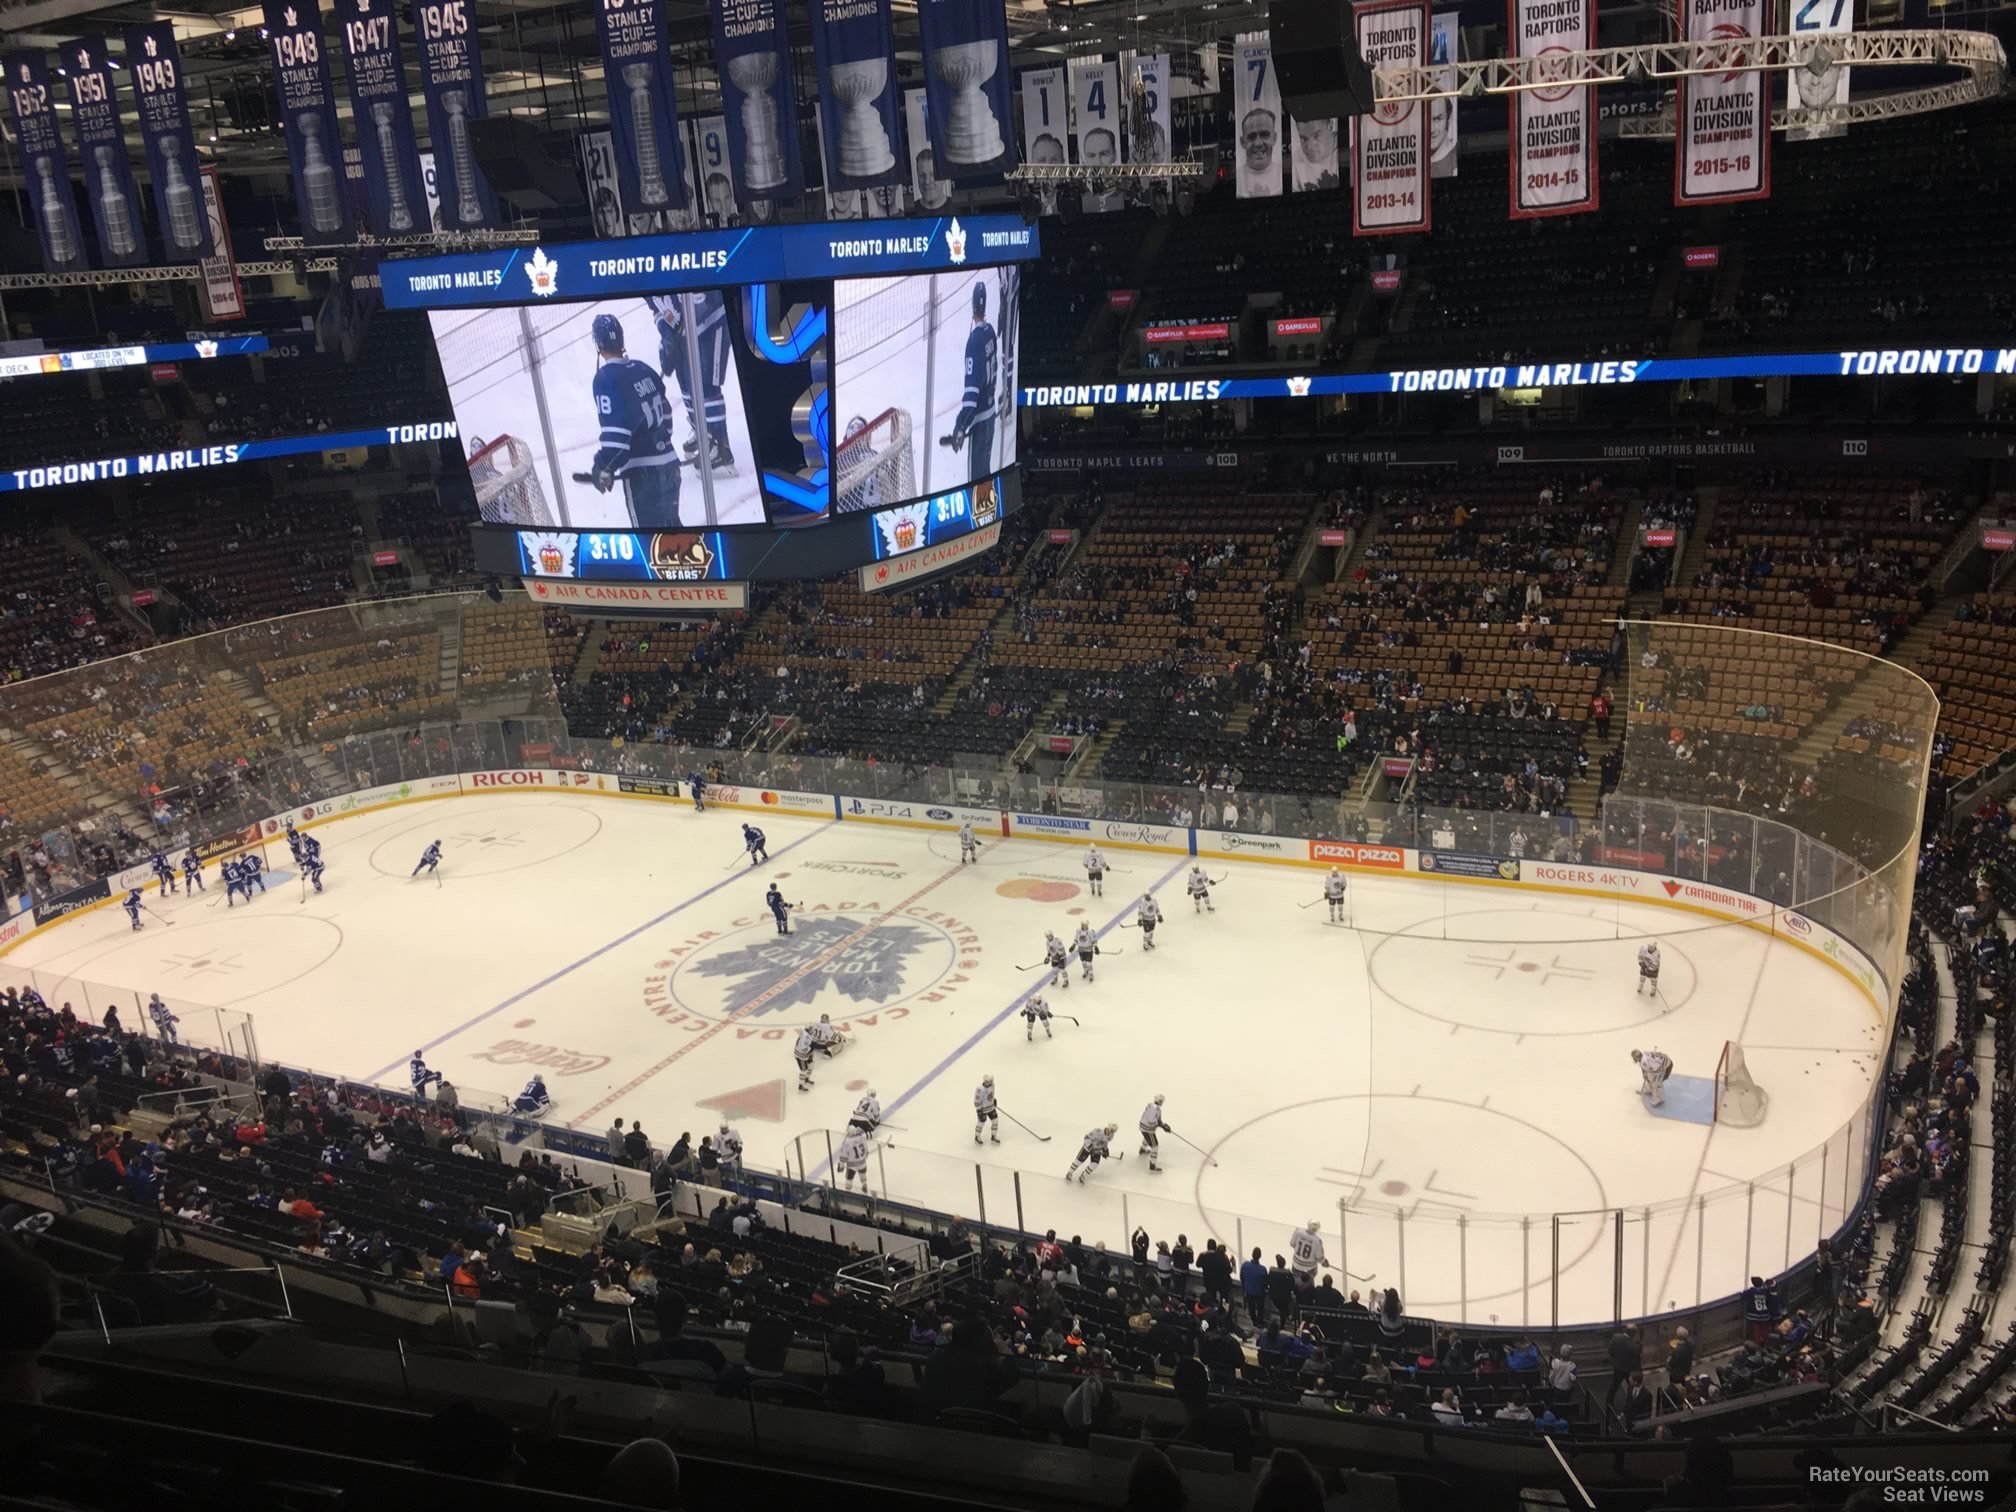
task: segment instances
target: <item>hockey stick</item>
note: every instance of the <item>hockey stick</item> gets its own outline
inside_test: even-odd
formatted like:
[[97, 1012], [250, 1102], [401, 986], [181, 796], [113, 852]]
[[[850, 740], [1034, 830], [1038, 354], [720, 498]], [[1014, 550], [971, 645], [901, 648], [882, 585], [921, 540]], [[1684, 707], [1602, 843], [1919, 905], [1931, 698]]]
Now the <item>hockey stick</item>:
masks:
[[1021, 972], [1025, 972], [1036, 969], [1048, 967], [1049, 962], [1039, 962], [1029, 966], [1017, 965], [1016, 969]]
[[1213, 886], [1217, 886], [1222, 885], [1229, 875], [1228, 874], [1210, 879]]
[[1113, 955], [1115, 956], [1126, 953], [1124, 948], [1120, 947], [1115, 947], [1112, 951], [1107, 951], [1102, 948], [1098, 953], [1102, 955]]
[[143, 903], [139, 905], [142, 910], [171, 928], [176, 921], [160, 914], [150, 906]]
[[1082, 1028], [1082, 1022], [1074, 1016], [1057, 1013], [1052, 1015], [1058, 1018], [1065, 1019]]
[[1219, 1161], [1187, 1138], [1166, 1127], [1161, 1131], [1170, 1134], [1205, 1157], [1209, 1164], [1214, 1167], [1219, 1166]]
[[1305, 910], [1312, 907], [1328, 900], [1321, 898], [1303, 904], [1297, 905], [1298, 909]]
[[1005, 1109], [1000, 1107], [997, 1102], [996, 1110], [1040, 1142], [1051, 1142], [1052, 1136], [1037, 1133], [1012, 1115], [1006, 1113]]

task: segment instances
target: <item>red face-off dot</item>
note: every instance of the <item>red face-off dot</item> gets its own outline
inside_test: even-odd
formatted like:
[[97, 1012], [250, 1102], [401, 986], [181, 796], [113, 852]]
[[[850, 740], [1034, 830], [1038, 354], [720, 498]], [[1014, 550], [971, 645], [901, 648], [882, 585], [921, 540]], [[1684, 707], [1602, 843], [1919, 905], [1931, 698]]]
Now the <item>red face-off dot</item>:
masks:
[[536, 1020], [529, 1018], [514, 1021], [513, 1028], [523, 1029], [531, 1027], [536, 1023]]
[[1383, 1195], [1391, 1197], [1396, 1197], [1406, 1194], [1410, 1189], [1409, 1184], [1401, 1180], [1393, 1179], [1382, 1183], [1380, 1189]]
[[866, 1088], [868, 1084], [866, 1080], [857, 1078], [849, 1081], [845, 1085], [845, 1090], [852, 1091], [860, 1091]]

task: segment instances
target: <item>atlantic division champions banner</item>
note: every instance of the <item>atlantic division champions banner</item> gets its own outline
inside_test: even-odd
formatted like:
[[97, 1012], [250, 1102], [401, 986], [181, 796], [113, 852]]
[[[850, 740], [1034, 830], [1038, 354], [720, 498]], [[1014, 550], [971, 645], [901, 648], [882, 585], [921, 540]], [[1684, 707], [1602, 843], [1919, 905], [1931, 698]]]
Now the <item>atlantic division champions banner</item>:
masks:
[[[928, 107], [927, 124], [937, 177], [958, 181], [988, 177], [1004, 172], [1013, 164], [1010, 60], [1004, 0], [917, 0]], [[913, 154], [921, 144], [912, 142]]]
[[1681, 0], [1681, 27], [1684, 40], [1720, 44], [1736, 70], [1681, 78], [1676, 93], [1677, 120], [1674, 203], [1681, 206], [1764, 198], [1769, 196], [1770, 86], [1767, 74], [1739, 66], [1751, 59], [1744, 42], [1762, 35], [1765, 22], [1765, 0]]
[[126, 28], [127, 68], [132, 77], [138, 115], [160, 224], [169, 262], [189, 262], [215, 252], [199, 195], [198, 164], [173, 23], [156, 21]]
[[[1532, 218], [1597, 210], [1597, 114], [1593, 87], [1562, 83], [1512, 95], [1512, 139], [1509, 160], [1511, 217]], [[1526, 58], [1562, 59], [1595, 46], [1595, 0], [1510, 0], [1509, 26], [1514, 56]]]
[[99, 261], [108, 267], [143, 263], [148, 256], [138, 195], [126, 147], [118, 95], [118, 73], [110, 68], [104, 39], [93, 35], [66, 43], [59, 51], [68, 73], [74, 123], [84, 168], [87, 193], [97, 231]]
[[1282, 193], [1283, 167], [1282, 109], [1268, 40], [1261, 38], [1234, 42], [1234, 75], [1231, 81], [1232, 123], [1236, 141], [1235, 183], [1237, 198], [1277, 197]]
[[435, 160], [442, 230], [495, 228], [499, 218], [494, 196], [476, 161], [471, 123], [488, 115], [479, 43], [468, 0], [415, 0], [414, 16], [422, 81]]
[[821, 108], [820, 127], [828, 193], [898, 184], [906, 177], [889, 0], [809, 0]]
[[679, 136], [675, 87], [666, 42], [663, 0], [597, 0], [596, 11], [610, 114], [612, 144], [623, 206], [633, 215], [686, 207], [687, 202]]
[[713, 0], [712, 13], [722, 102], [727, 126], [731, 173], [739, 202], [746, 207], [761, 201], [796, 200], [802, 189], [798, 125], [785, 0]]
[[[1421, 101], [1382, 104], [1353, 122], [1353, 235], [1388, 234], [1428, 230], [1431, 224], [1429, 189], [1429, 134], [1426, 111]], [[1428, 57], [1430, 23], [1426, 0], [1362, 0], [1352, 12], [1361, 55], [1368, 68], [1405, 65], [1424, 67]]]
[[395, 0], [333, 0], [347, 65], [348, 87], [366, 191], [366, 214], [372, 231], [383, 238], [427, 233], [433, 229], [409, 105], [408, 87], [394, 14]]
[[323, 244], [351, 239], [350, 215], [342, 179], [342, 152], [329, 73], [323, 53], [322, 19], [318, 0], [264, 0], [265, 28], [274, 65], [282, 128], [285, 134], [304, 241]]
[[40, 50], [9, 53], [4, 61], [11, 112], [20, 149], [25, 192], [42, 250], [45, 269], [50, 272], [77, 271], [86, 263], [64, 145], [51, 94], [47, 64]]

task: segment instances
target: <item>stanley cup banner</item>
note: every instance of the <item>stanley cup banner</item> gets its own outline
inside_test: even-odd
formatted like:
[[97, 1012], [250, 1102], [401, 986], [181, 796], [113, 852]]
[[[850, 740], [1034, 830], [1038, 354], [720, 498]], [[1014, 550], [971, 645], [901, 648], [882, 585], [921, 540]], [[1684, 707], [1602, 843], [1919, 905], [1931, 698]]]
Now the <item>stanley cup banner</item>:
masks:
[[921, 87], [905, 91], [905, 107], [907, 150], [911, 168], [911, 188], [918, 210], [929, 213], [941, 210], [949, 203], [952, 183], [936, 169], [936, 156], [929, 137], [927, 91]]
[[4, 60], [11, 114], [20, 151], [25, 193], [41, 246], [46, 272], [77, 271], [87, 266], [64, 144], [54, 107], [46, 61], [40, 51], [20, 51], [8, 54]]
[[[1378, 105], [1353, 121], [1353, 232], [1359, 236], [1424, 231], [1430, 228], [1428, 114], [1419, 100]], [[1404, 65], [1424, 68], [1428, 59], [1429, 18], [1426, 0], [1361, 0], [1352, 11], [1360, 53], [1368, 69]]]
[[675, 87], [666, 40], [663, 0], [595, 0], [611, 126], [610, 133], [623, 206], [632, 214], [654, 213], [686, 206], [679, 137]]
[[908, 176], [902, 153], [902, 136], [889, 0], [809, 0], [820, 101], [820, 141], [829, 198], [836, 192], [897, 184]]
[[1274, 74], [1270, 43], [1263, 37], [1235, 41], [1233, 52], [1234, 75], [1231, 81], [1232, 122], [1236, 139], [1235, 179], [1237, 198], [1278, 197], [1283, 191], [1283, 145], [1278, 81]]
[[722, 103], [726, 120], [732, 181], [740, 204], [797, 199], [802, 189], [798, 125], [785, 0], [711, 0]]
[[476, 160], [471, 123], [488, 115], [480, 47], [469, 0], [415, 0], [414, 17], [421, 76], [436, 170], [442, 231], [494, 228], [500, 219], [493, 193]]
[[137, 111], [159, 220], [169, 263], [191, 262], [215, 252], [201, 201], [196, 150], [172, 23], [156, 21], [126, 28], [127, 70], [132, 76]]
[[[1116, 65], [1099, 57], [1071, 59], [1069, 64], [1076, 159], [1081, 166], [1092, 168], [1116, 166], [1120, 160], [1123, 107]], [[1093, 178], [1085, 184], [1080, 202], [1087, 213], [1104, 213], [1118, 209], [1125, 201], [1117, 179]]]
[[[927, 102], [926, 124], [936, 177], [957, 181], [995, 176], [1013, 166], [1011, 72], [1004, 0], [917, 0]], [[913, 156], [921, 144], [912, 140]]]
[[[1456, 178], [1459, 164], [1459, 139], [1457, 101], [1453, 96], [1428, 102], [1429, 113], [1431, 178]], [[1454, 90], [1459, 79], [1454, 65], [1459, 61], [1460, 12], [1448, 11], [1434, 15], [1430, 49], [1430, 63], [1435, 84], [1439, 89]]]
[[434, 228], [428, 210], [394, 10], [395, 0], [335, 0], [335, 14], [347, 64], [348, 86], [366, 195], [365, 214], [372, 231], [382, 238], [430, 234]]
[[1795, 0], [1790, 7], [1789, 28], [1796, 41], [1794, 66], [1787, 72], [1787, 104], [1792, 117], [1786, 140], [1813, 140], [1846, 134], [1845, 123], [1801, 124], [1800, 111], [1847, 105], [1850, 68], [1837, 57], [1853, 27], [1853, 0]]
[[96, 227], [100, 263], [109, 266], [133, 265], [148, 257], [139, 200], [126, 147], [118, 93], [118, 72], [110, 68], [104, 39], [93, 35], [65, 43], [58, 52], [68, 73], [74, 124], [84, 167], [87, 193]]
[[[1685, 206], [1763, 198], [1769, 195], [1770, 82], [1761, 70], [1739, 68], [1735, 71], [1709, 73], [1681, 78], [1676, 93], [1675, 205]], [[1763, 35], [1766, 0], [1681, 0], [1681, 28], [1683, 40], [1721, 45], [1721, 61], [1738, 65], [1750, 60], [1743, 41]]]
[[[1597, 140], [1598, 126], [1594, 87], [1561, 84], [1514, 93], [1511, 106], [1510, 215], [1514, 218], [1535, 218], [1593, 211], [1598, 208]], [[1509, 0], [1508, 24], [1513, 55], [1522, 58], [1563, 58], [1595, 46], [1595, 0]]]
[[264, 0], [265, 31], [273, 59], [280, 112], [279, 121], [285, 134], [305, 243], [326, 244], [352, 239], [350, 213], [341, 179], [342, 151], [329, 72], [323, 52], [324, 41], [318, 0]]
[[[1062, 165], [1068, 161], [1069, 109], [1064, 68], [1052, 67], [1024, 70], [1019, 78], [1022, 107], [1022, 160], [1029, 165]], [[1059, 189], [1055, 183], [1036, 184], [1039, 215], [1056, 215], [1059, 205]]]

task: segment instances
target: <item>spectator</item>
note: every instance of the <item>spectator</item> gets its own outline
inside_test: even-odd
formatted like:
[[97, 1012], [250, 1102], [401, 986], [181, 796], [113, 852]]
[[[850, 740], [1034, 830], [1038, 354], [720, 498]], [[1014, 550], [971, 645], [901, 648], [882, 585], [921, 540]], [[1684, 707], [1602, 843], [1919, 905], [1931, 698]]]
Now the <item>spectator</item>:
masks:
[[0, 1228], [0, 1403], [35, 1405], [42, 1399], [38, 1357], [60, 1324], [60, 1304], [57, 1277], [49, 1267], [34, 1256], [10, 1233]]
[[1137, 1452], [1130, 1467], [1123, 1507], [1125, 1512], [1182, 1512], [1187, 1505], [1187, 1491], [1180, 1475], [1165, 1453], [1152, 1446], [1145, 1446]]
[[1186, 1425], [1179, 1437], [1181, 1442], [1232, 1455], [1235, 1470], [1243, 1473], [1250, 1469], [1252, 1461], [1251, 1431], [1244, 1411], [1227, 1403], [1214, 1404], [1210, 1401], [1208, 1375], [1200, 1360], [1184, 1359], [1178, 1363], [1173, 1382], [1175, 1393], [1186, 1414]]
[[200, 1276], [163, 1273], [156, 1268], [163, 1231], [156, 1224], [144, 1223], [131, 1226], [120, 1239], [120, 1262], [106, 1282], [108, 1288], [127, 1298], [138, 1308], [141, 1324], [149, 1326], [192, 1322], [209, 1315], [214, 1305], [214, 1291]]
[[1494, 1421], [1518, 1427], [1530, 1426], [1535, 1422], [1534, 1414], [1526, 1404], [1524, 1393], [1514, 1391], [1494, 1415]]
[[627, 1142], [627, 1133], [619, 1116], [614, 1122], [606, 1138], [607, 1157], [611, 1164], [621, 1166], [628, 1163], [626, 1154]]
[[1018, 1379], [1014, 1357], [1003, 1353], [987, 1323], [975, 1315], [956, 1321], [948, 1345], [936, 1349], [925, 1366], [920, 1401], [926, 1423], [948, 1408], [987, 1409]]
[[832, 1333], [827, 1343], [832, 1366], [825, 1390], [827, 1402], [836, 1409], [872, 1416], [885, 1416], [888, 1410], [885, 1373], [881, 1364], [871, 1355], [864, 1355], [858, 1335], [845, 1329]]
[[1684, 1325], [1677, 1328], [1670, 1344], [1666, 1365], [1668, 1386], [1674, 1386], [1687, 1380], [1692, 1374], [1695, 1352], [1689, 1331]]
[[708, 1340], [684, 1338], [683, 1331], [688, 1312], [687, 1300], [679, 1292], [661, 1291], [655, 1308], [660, 1340], [651, 1349], [643, 1366], [645, 1370], [681, 1378], [719, 1381], [727, 1371], [727, 1360], [721, 1350]]
[[1267, 1294], [1281, 1321], [1292, 1324], [1296, 1316], [1297, 1297], [1294, 1278], [1283, 1256], [1276, 1254], [1273, 1267], [1267, 1272]]
[[1270, 1458], [1255, 1488], [1252, 1504], [1253, 1512], [1323, 1512], [1325, 1497], [1323, 1481], [1305, 1457], [1293, 1449], [1277, 1449]]
[[1443, 1426], [1463, 1426], [1466, 1418], [1455, 1387], [1448, 1387], [1443, 1389], [1430, 1410], [1437, 1424]]
[[1609, 1357], [1612, 1373], [1612, 1380], [1604, 1402], [1605, 1410], [1609, 1411], [1618, 1396], [1627, 1391], [1631, 1376], [1640, 1368], [1641, 1358], [1638, 1330], [1636, 1324], [1627, 1324], [1612, 1334], [1609, 1343]]
[[1555, 1357], [1549, 1362], [1548, 1375], [1548, 1387], [1558, 1401], [1566, 1402], [1571, 1400], [1577, 1388], [1579, 1380], [1579, 1371], [1573, 1359], [1573, 1346], [1564, 1343], [1558, 1347]]
[[623, 1138], [622, 1149], [625, 1163], [633, 1168], [648, 1169], [651, 1164], [651, 1146], [648, 1138], [641, 1129], [641, 1122], [633, 1120], [630, 1130]]
[[671, 1448], [660, 1439], [644, 1438], [632, 1441], [611, 1458], [599, 1479], [598, 1494], [602, 1499], [627, 1507], [655, 1509], [659, 1512], [678, 1512], [681, 1486], [680, 1464]]
[[1249, 1257], [1240, 1267], [1240, 1281], [1247, 1315], [1256, 1326], [1264, 1325], [1266, 1317], [1266, 1299], [1269, 1286], [1269, 1273], [1262, 1260], [1262, 1250], [1256, 1246]]

